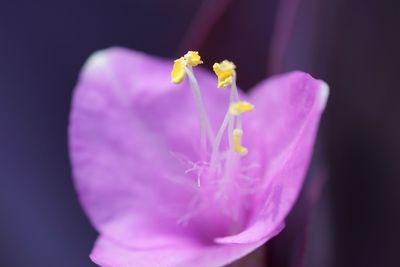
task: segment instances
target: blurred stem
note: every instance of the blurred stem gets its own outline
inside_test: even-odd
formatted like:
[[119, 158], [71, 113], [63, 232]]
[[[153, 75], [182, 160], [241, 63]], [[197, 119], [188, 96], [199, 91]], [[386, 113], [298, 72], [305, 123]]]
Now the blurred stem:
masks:
[[266, 266], [266, 254], [267, 256], [266, 250], [267, 246], [263, 245], [248, 255], [235, 262], [231, 264], [226, 266], [227, 267], [262, 267]]
[[284, 58], [293, 29], [295, 22], [296, 17], [301, 0], [280, 0], [277, 10], [276, 19], [271, 39], [270, 51], [268, 56], [269, 62], [267, 71], [269, 75], [276, 74], [282, 71], [282, 69]]
[[195, 15], [186, 32], [177, 51], [176, 52], [176, 56], [178, 56], [185, 53], [189, 50], [199, 50], [203, 44], [209, 34], [222, 15], [223, 15], [226, 9], [232, 1], [230, 0], [221, 0], [217, 1], [213, 0], [205, 0], [202, 4], [198, 11]]

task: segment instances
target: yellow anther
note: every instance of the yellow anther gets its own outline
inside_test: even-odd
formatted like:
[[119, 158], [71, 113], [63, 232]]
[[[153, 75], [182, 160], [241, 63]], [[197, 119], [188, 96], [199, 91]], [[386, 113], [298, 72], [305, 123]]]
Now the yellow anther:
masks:
[[199, 54], [197, 51], [188, 51], [184, 56], [184, 58], [186, 61], [188, 65], [192, 66], [196, 66], [203, 63]]
[[182, 82], [186, 74], [185, 67], [188, 65], [193, 66], [191, 67], [196, 66], [203, 63], [199, 54], [197, 51], [188, 51], [184, 56], [177, 59], [174, 62], [173, 68], [171, 72], [171, 81], [176, 84], [178, 84]]
[[234, 74], [236, 66], [235, 66], [233, 62], [226, 60], [225, 60], [220, 63], [216, 63], [213, 65], [213, 69], [218, 78], [218, 88], [223, 88], [228, 86], [232, 84], [232, 75]]
[[171, 81], [176, 84], [178, 84], [182, 82], [184, 78], [186, 73], [185, 71], [186, 61], [183, 56], [180, 58], [175, 60], [171, 74]]
[[236, 153], [237, 153], [242, 156], [246, 155], [248, 153], [248, 149], [245, 147], [241, 145], [241, 140], [243, 133], [243, 132], [241, 129], [237, 128], [233, 130], [233, 147]]
[[250, 103], [245, 101], [238, 101], [233, 103], [232, 103], [229, 108], [229, 110], [230, 114], [236, 116], [241, 114], [245, 112], [249, 112], [253, 110], [255, 106]]

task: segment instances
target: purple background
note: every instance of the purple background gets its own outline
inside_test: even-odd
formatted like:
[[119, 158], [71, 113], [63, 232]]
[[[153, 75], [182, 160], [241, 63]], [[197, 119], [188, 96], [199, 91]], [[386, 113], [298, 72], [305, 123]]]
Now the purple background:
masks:
[[[0, 6], [0, 266], [15, 267], [35, 266], [42, 267], [94, 266], [87, 257], [97, 234], [89, 223], [78, 203], [72, 182], [68, 157], [66, 132], [71, 93], [82, 65], [92, 51], [114, 45], [120, 45], [167, 57], [173, 57], [186, 48], [199, 48], [207, 62], [229, 58], [237, 63], [240, 75], [239, 84], [247, 90], [268, 74], [300, 68], [328, 81], [331, 87], [331, 95], [321, 127], [313, 170], [321, 170], [328, 173], [328, 180], [311, 219], [307, 234], [309, 242], [306, 248], [306, 266], [318, 267], [377, 266], [400, 266], [399, 248], [400, 232], [400, 103], [399, 73], [400, 53], [400, 2], [395, 0], [236, 0], [214, 0], [212, 6], [200, 0], [122, 0], [42, 1], [2, 0]], [[294, 255], [290, 247], [301, 239], [305, 229], [295, 214], [303, 214], [300, 201], [290, 218], [287, 230], [270, 244], [268, 259], [270, 267], [297, 266], [298, 253]], [[282, 57], [271, 45], [281, 33], [287, 33], [289, 38]], [[192, 31], [187, 33], [190, 25], [202, 32], [205, 38], [195, 39]], [[293, 29], [288, 32], [285, 24], [291, 21]]]

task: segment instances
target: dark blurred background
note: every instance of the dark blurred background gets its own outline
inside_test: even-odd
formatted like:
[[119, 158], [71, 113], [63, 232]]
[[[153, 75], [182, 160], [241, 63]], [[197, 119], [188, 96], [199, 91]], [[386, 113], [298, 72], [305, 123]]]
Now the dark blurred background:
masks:
[[326, 181], [320, 192], [318, 201], [309, 203], [304, 195], [289, 217], [287, 229], [267, 245], [267, 260], [270, 267], [301, 267], [303, 261], [309, 267], [400, 266], [399, 244], [400, 236], [400, 89], [398, 84], [400, 55], [400, 0], [183, 0], [119, 0], [43, 1], [1, 0], [0, 6], [0, 266], [13, 267], [49, 267], [94, 266], [87, 257], [97, 236], [80, 207], [73, 186], [69, 164], [66, 133], [71, 96], [80, 68], [91, 52], [102, 48], [118, 45], [165, 57], [174, 57], [189, 48], [199, 50], [210, 66], [212, 61], [230, 58], [239, 66], [239, 86], [247, 90], [262, 79], [273, 74], [296, 69], [301, 69], [327, 81], [331, 88], [331, 94], [322, 123], [310, 176], [323, 176]]

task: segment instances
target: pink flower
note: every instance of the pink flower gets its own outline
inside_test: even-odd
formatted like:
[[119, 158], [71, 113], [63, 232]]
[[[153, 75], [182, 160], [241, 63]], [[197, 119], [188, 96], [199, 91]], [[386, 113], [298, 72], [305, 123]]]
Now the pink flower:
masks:
[[[311, 155], [320, 117], [327, 100], [328, 88], [325, 83], [301, 72], [292, 72], [263, 81], [246, 96], [235, 90], [236, 72], [232, 77], [231, 88], [217, 89], [216, 77], [198, 66], [193, 73], [190, 66], [186, 67], [186, 77], [182, 84], [174, 85], [170, 81], [172, 62], [121, 48], [112, 48], [93, 54], [84, 67], [74, 94], [69, 126], [70, 152], [76, 187], [83, 207], [100, 235], [91, 254], [91, 259], [101, 266], [124, 267], [169, 267], [209, 267], [226, 265], [256, 249], [281, 231], [285, 220], [300, 191]], [[226, 110], [239, 100], [254, 105], [254, 110], [236, 117]], [[200, 98], [194, 98], [188, 82], [195, 87], [198, 80]], [[246, 150], [240, 156], [234, 144]], [[240, 130], [240, 135], [232, 136], [234, 128]], [[223, 134], [219, 141], [215, 141], [221, 129]]]

